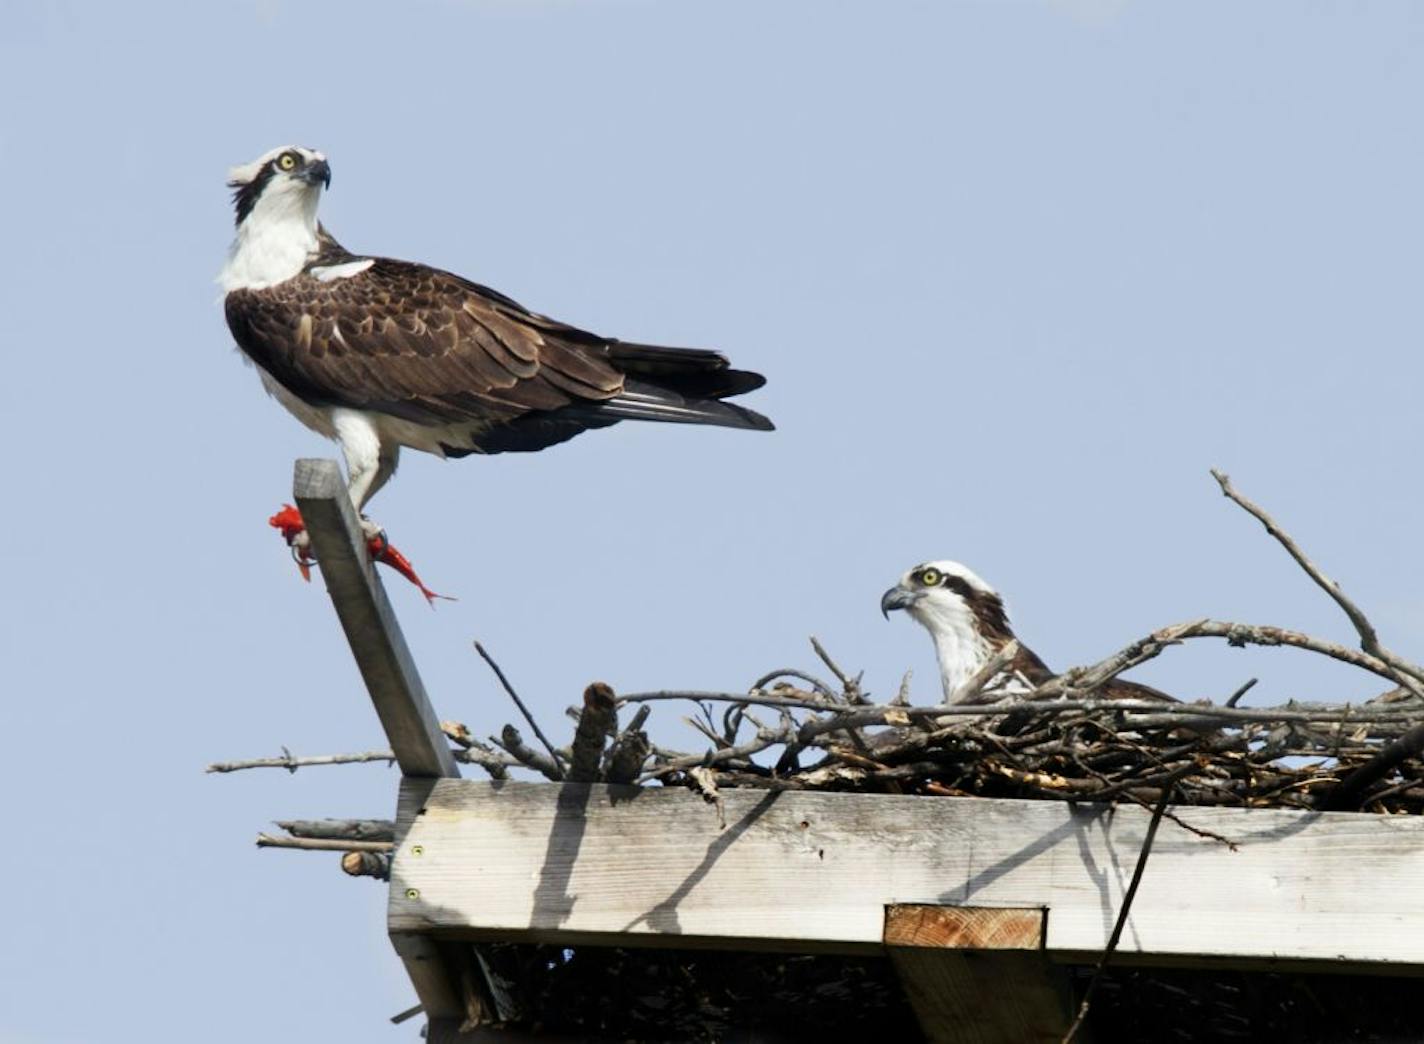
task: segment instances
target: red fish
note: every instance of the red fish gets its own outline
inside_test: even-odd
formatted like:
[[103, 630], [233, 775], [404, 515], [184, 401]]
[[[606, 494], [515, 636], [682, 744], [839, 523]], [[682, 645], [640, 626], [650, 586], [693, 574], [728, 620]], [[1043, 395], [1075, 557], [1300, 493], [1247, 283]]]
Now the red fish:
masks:
[[[294, 542], [306, 527], [298, 509], [285, 503], [278, 512], [269, 518], [269, 525], [278, 530], [290, 548], [303, 578], [310, 582], [310, 564], [316, 561], [308, 545], [296, 546]], [[368, 541], [367, 550], [373, 560], [384, 564], [393, 569], [417, 587], [433, 608], [436, 599], [457, 600], [452, 597], [436, 593], [425, 586], [407, 558], [385, 539], [383, 534], [372, 538]]]

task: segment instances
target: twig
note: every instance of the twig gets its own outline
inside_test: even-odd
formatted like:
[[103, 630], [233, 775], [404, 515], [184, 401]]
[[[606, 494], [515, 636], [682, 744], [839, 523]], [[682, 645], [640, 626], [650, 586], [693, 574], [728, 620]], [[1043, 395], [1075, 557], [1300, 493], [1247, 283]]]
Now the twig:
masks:
[[973, 703], [984, 688], [1008, 666], [1018, 654], [1021, 647], [1017, 639], [1011, 639], [973, 674], [952, 693], [945, 693], [945, 704], [956, 705]]
[[1325, 797], [1321, 803], [1322, 809], [1340, 811], [1360, 807], [1365, 789], [1387, 775], [1409, 758], [1417, 756], [1424, 751], [1424, 723], [1420, 723], [1386, 746], [1368, 762], [1350, 772]]
[[780, 668], [764, 674], [753, 683], [751, 687], [753, 691], [764, 690], [767, 684], [774, 680], [784, 677], [790, 677], [803, 681], [812, 686], [815, 691], [827, 699], [834, 701], [838, 700], [837, 694], [821, 680], [807, 673], [791, 668]]
[[[843, 691], [842, 695], [845, 702], [853, 704], [862, 704], [866, 702], [860, 690], [859, 678], [851, 679], [846, 674], [830, 656], [816, 637], [811, 635], [810, 642], [816, 654], [841, 683]], [[869, 750], [865, 738], [854, 728], [846, 730], [846, 736], [856, 748], [863, 752]], [[794, 755], [794, 750], [787, 752]]]
[[1119, 942], [1146, 865], [1158, 827], [1165, 813], [1173, 792], [1173, 787], [1169, 785], [1164, 787], [1147, 829], [1133, 875], [1126, 893], [1117, 919], [1105, 949], [1098, 961], [1080, 1004], [1076, 1017], [1062, 1039], [1063, 1044], [1070, 1044], [1079, 1032], [1088, 1013], [1092, 996]]
[[394, 841], [395, 822], [387, 820], [325, 819], [316, 820], [277, 821], [276, 825], [294, 837], [337, 839], [368, 841]]
[[1384, 790], [1369, 796], [1369, 803], [1380, 802], [1388, 798], [1393, 797], [1424, 785], [1424, 780], [1411, 779], [1392, 786]]
[[283, 757], [261, 758], [242, 761], [212, 763], [205, 768], [206, 773], [224, 773], [259, 768], [282, 768], [294, 773], [298, 768], [317, 766], [383, 761], [394, 764], [394, 755], [389, 749], [345, 754], [310, 756], [293, 756], [284, 748]]
[[1028, 704], [1025, 699], [1004, 700], [990, 704], [901, 707], [874, 705], [853, 708], [804, 698], [775, 695], [668, 690], [630, 694], [619, 699], [626, 704], [669, 700], [692, 699], [828, 712], [833, 716], [814, 720], [802, 726], [802, 739], [843, 728], [884, 725], [887, 713], [912, 719], [966, 716], [983, 717], [1029, 711], [1036, 717], [1058, 715], [1069, 712], [1125, 712], [1128, 724], [1138, 722], [1155, 727], [1200, 725], [1203, 721], [1257, 723], [1296, 722], [1332, 723], [1346, 716], [1350, 721], [1403, 723], [1417, 721], [1417, 712], [1369, 708], [1361, 705], [1343, 704], [1333, 709], [1301, 709], [1295, 704], [1262, 708], [1231, 708], [1210, 704], [1165, 704], [1159, 701], [1098, 698], [1064, 699]]
[[1398, 674], [1397, 680], [1417, 695], [1424, 696], [1424, 687], [1419, 684], [1424, 678], [1424, 668], [1404, 660], [1382, 645], [1374, 627], [1366, 615], [1343, 591], [1337, 581], [1327, 576], [1303, 551], [1291, 536], [1281, 528], [1266, 511], [1237, 492], [1232, 485], [1228, 476], [1217, 469], [1212, 469], [1211, 473], [1221, 487], [1223, 494], [1261, 522], [1271, 536], [1275, 538], [1316, 584], [1330, 596], [1347, 616], [1360, 638], [1363, 650], [1392, 667]]
[[701, 755], [688, 755], [671, 758], [642, 773], [640, 780], [647, 780], [696, 767], [739, 761], [779, 743], [789, 743], [795, 740], [795, 735], [785, 730], [774, 731], [759, 729], [757, 737], [742, 745], [706, 752]]
[[860, 684], [863, 673], [853, 678], [849, 677], [834, 661], [816, 637], [812, 635], [809, 640], [816, 654], [841, 683], [845, 700], [850, 703], [860, 703], [865, 702], [865, 697]]
[[[1171, 812], [1165, 812], [1164, 817], [1183, 829], [1198, 836], [1221, 843], [1233, 852], [1238, 850], [1238, 843], [1212, 831], [1188, 823]], [[1090, 767], [1075, 754], [1074, 761], [1086, 772], [1096, 778], [1106, 786], [1111, 787], [1113, 782], [1106, 776]], [[1144, 808], [1150, 812], [1154, 811], [1153, 806], [1129, 789], [1121, 790], [1122, 796]], [[1160, 760], [1149, 751], [1136, 745], [1132, 745], [1146, 756], [1160, 764]], [[1105, 728], [1100, 723], [1093, 722], [1098, 728]]]
[[502, 670], [479, 642], [475, 640], [474, 648], [490, 667], [537, 737], [547, 750], [558, 774], [556, 779], [563, 779], [564, 773], [559, 754], [544, 734], [529, 710], [513, 688]]
[[891, 706], [901, 707], [910, 705], [910, 690], [912, 678], [912, 670], [906, 670], [903, 676], [896, 695], [891, 701]]
[[[279, 768], [294, 772], [299, 768], [374, 762], [385, 762], [389, 765], [395, 762], [393, 753], [388, 749], [345, 754], [310, 756], [297, 756], [287, 753], [280, 757], [254, 759], [242, 761], [212, 763], [205, 768], [206, 773], [224, 773], [263, 768]], [[487, 754], [477, 750], [451, 750], [456, 761], [483, 767], [493, 775], [496, 770], [520, 763], [493, 753]]]
[[1238, 688], [1233, 693], [1226, 701], [1224, 705], [1229, 708], [1235, 708], [1242, 697], [1252, 688], [1257, 684], [1258, 679], [1253, 677], [1249, 679]]
[[624, 784], [633, 782], [641, 771], [651, 751], [648, 737], [642, 727], [652, 708], [645, 704], [640, 706], [628, 726], [617, 735], [610, 749], [604, 773], [605, 777], [609, 783]]
[[392, 841], [356, 841], [313, 838], [277, 837], [263, 833], [258, 833], [256, 840], [257, 847], [326, 851], [357, 852], [391, 852], [395, 846]]
[[476, 762], [494, 779], [504, 780], [509, 778], [507, 770], [492, 748], [475, 737], [464, 723], [453, 721], [441, 721], [441, 730], [450, 740], [466, 750], [473, 750], [489, 756], [489, 760]]
[[517, 729], [512, 725], [506, 724], [500, 737], [489, 737], [494, 744], [509, 753], [519, 763], [540, 773], [550, 780], [557, 782], [563, 781], [564, 773], [560, 766], [548, 756], [528, 746]]

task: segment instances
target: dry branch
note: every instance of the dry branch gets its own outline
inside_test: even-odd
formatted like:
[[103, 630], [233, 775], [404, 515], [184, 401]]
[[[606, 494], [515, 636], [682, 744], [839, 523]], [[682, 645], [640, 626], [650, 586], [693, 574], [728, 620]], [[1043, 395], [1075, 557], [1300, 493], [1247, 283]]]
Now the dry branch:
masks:
[[558, 780], [563, 778], [563, 768], [557, 751], [542, 731], [526, 705], [516, 692], [500, 667], [478, 641], [473, 643], [477, 652], [492, 670], [509, 696], [547, 751], [553, 765], [555, 774], [552, 778]]
[[642, 728], [651, 710], [646, 704], [639, 707], [628, 727], [618, 734], [610, 749], [604, 774], [607, 782], [619, 784], [631, 783], [636, 780], [651, 753], [651, 746], [647, 734]]
[[348, 851], [341, 858], [342, 871], [351, 876], [368, 876], [383, 880], [389, 880], [392, 861], [392, 853], [384, 852]]
[[952, 694], [948, 695], [945, 702], [952, 705], [962, 705], [976, 702], [981, 693], [1019, 653], [1021, 647], [1017, 639], [1012, 639], [991, 657]]
[[394, 840], [395, 824], [390, 820], [325, 819], [314, 820], [278, 821], [276, 825], [295, 837], [389, 842]]
[[391, 852], [395, 846], [391, 841], [357, 841], [317, 838], [279, 837], [260, 832], [255, 840], [258, 848], [277, 848], [322, 851], [361, 852]]
[[[209, 764], [204, 771], [208, 773], [225, 773], [262, 768], [279, 768], [294, 772], [299, 768], [375, 762], [385, 762], [388, 766], [395, 763], [394, 755], [390, 749], [331, 755], [297, 756], [284, 751], [281, 757], [262, 758]], [[492, 773], [520, 764], [517, 760], [493, 753], [486, 754], [479, 750], [453, 750], [452, 755], [457, 762], [477, 765]]]
[[1214, 468], [1211, 473], [1221, 487], [1222, 493], [1260, 521], [1271, 536], [1277, 540], [1317, 585], [1331, 597], [1348, 617], [1361, 639], [1361, 646], [1365, 652], [1388, 665], [1396, 674], [1397, 680], [1417, 696], [1424, 696], [1424, 689], [1419, 683], [1424, 680], [1424, 668], [1404, 660], [1383, 646], [1380, 642], [1375, 628], [1363, 611], [1344, 593], [1337, 581], [1327, 576], [1303, 551], [1289, 534], [1283, 530], [1267, 512], [1237, 492], [1232, 485], [1228, 475]]
[[495, 753], [494, 749], [474, 736], [465, 724], [454, 721], [442, 721], [441, 726], [442, 732], [454, 743], [464, 751], [476, 755], [486, 755], [477, 761], [472, 758], [461, 758], [460, 752], [454, 752], [457, 761], [463, 761], [480, 765], [493, 779], [502, 780], [509, 778], [505, 760]]
[[[519, 732], [513, 725], [505, 725], [500, 738], [490, 737], [491, 742], [511, 755], [519, 763], [540, 773], [552, 781], [559, 782], [564, 779], [563, 769], [551, 757], [528, 746]], [[550, 746], [551, 755], [554, 749]]]

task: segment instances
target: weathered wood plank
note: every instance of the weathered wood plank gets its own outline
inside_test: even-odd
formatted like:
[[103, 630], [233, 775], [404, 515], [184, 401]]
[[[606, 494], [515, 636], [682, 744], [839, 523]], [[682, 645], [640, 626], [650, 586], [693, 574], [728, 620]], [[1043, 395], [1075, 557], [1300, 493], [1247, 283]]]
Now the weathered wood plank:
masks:
[[927, 1039], [936, 1044], [1058, 1044], [1071, 1024], [1070, 992], [1065, 970], [1051, 965], [1044, 954], [1045, 913], [1043, 909], [956, 907], [898, 904], [886, 908], [884, 942]]
[[356, 516], [335, 461], [303, 458], [295, 463], [294, 495], [311, 538], [311, 545], [330, 596], [395, 757], [404, 775], [410, 777], [459, 777], [459, 772], [384, 590], [367, 553]]
[[[884, 909], [891, 904], [1048, 907], [1046, 950], [1056, 959], [1097, 954], [1107, 942], [1150, 816], [1135, 806], [1112, 808], [1051, 802], [724, 790], [727, 828], [719, 831], [715, 811], [686, 790], [437, 780], [423, 797], [405, 784], [400, 813], [412, 823], [393, 860], [390, 923], [394, 930], [443, 932], [455, 937], [718, 946], [883, 952]], [[1358, 963], [1375, 971], [1424, 969], [1424, 934], [1410, 928], [1424, 922], [1424, 820], [1413, 817], [1180, 807], [1181, 819], [1236, 840], [1238, 851], [1166, 823], [1161, 830], [1118, 952], [1122, 958], [1195, 958]]]
[[[403, 777], [427, 782], [434, 777], [459, 778], [459, 772], [381, 582], [367, 552], [358, 521], [335, 461], [305, 459], [296, 461], [293, 493], [311, 539], [311, 546], [338, 617]], [[391, 932], [392, 943], [432, 1024], [463, 1021], [469, 1013], [467, 999], [461, 996], [452, 969], [433, 940], [410, 933]]]

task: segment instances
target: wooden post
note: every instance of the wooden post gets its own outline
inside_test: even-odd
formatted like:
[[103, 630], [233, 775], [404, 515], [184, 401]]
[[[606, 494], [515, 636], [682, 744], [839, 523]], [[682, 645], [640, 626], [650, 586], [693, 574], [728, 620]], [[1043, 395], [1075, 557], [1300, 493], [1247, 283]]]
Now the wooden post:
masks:
[[934, 1044], [1051, 1044], [1061, 1041], [1072, 1021], [1067, 973], [1051, 964], [1044, 953], [1046, 911], [1042, 909], [966, 907], [899, 904], [886, 907], [884, 942], [927, 1039]]
[[[295, 464], [294, 491], [325, 585], [403, 777], [414, 779], [456, 778], [460, 775], [381, 582], [370, 559], [358, 521], [337, 464], [332, 460], [300, 459]], [[392, 931], [392, 943], [403, 962], [428, 1019], [448, 1033], [471, 1013], [437, 945], [425, 937]], [[395, 831], [396, 844], [403, 839], [404, 830]]]
[[332, 460], [304, 459], [296, 461], [293, 493], [302, 514], [321, 573], [402, 775], [419, 778], [457, 778], [460, 774], [369, 554], [337, 464]]

